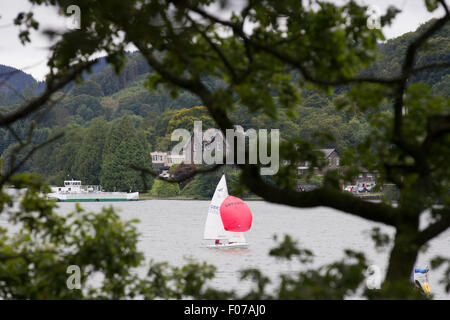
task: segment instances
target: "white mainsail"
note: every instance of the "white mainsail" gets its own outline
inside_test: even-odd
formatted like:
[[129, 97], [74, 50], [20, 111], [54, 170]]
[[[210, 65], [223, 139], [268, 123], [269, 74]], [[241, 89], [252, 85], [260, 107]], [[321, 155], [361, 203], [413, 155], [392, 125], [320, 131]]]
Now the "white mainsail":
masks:
[[228, 195], [227, 185], [226, 182], [225, 175], [223, 175], [217, 186], [214, 194], [210, 204], [206, 220], [204, 232], [204, 239], [207, 240], [224, 239], [228, 239], [227, 232], [224, 228], [220, 215], [220, 206], [225, 199]]
[[225, 175], [223, 175], [217, 186], [209, 207], [205, 225], [204, 234], [203, 238], [206, 240], [212, 240], [221, 239], [228, 240], [229, 243], [233, 243], [246, 244], [246, 240], [244, 236], [243, 232], [236, 232], [226, 231], [223, 224], [222, 219], [220, 215], [220, 207], [222, 203], [228, 196], [228, 192]]

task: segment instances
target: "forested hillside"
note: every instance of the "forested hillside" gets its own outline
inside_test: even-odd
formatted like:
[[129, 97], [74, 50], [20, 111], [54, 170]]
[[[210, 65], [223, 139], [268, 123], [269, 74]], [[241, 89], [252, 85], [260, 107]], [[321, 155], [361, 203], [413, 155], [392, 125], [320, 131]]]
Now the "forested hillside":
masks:
[[[139, 190], [143, 187], [139, 176], [128, 169], [130, 164], [151, 166], [150, 150], [166, 151], [171, 147], [170, 136], [174, 128], [185, 128], [191, 131], [194, 120], [202, 120], [204, 130], [215, 125], [205, 108], [201, 107], [199, 99], [187, 92], [182, 91], [174, 98], [174, 92], [158, 89], [150, 92], [147, 77], [152, 71], [139, 53], [131, 53], [127, 55], [125, 67], [118, 76], [102, 59], [83, 83], [69, 86], [56, 104], [43, 118], [34, 132], [33, 138], [37, 144], [63, 131], [65, 135], [55, 143], [40, 150], [28, 161], [23, 169], [43, 174], [50, 184], [61, 184], [67, 177], [79, 179], [88, 184], [101, 184], [108, 190]], [[231, 119], [245, 128], [279, 128], [283, 139], [298, 136], [315, 140], [320, 147], [335, 148], [339, 151], [355, 146], [368, 134], [368, 125], [365, 115], [350, 108], [344, 113], [336, 111], [336, 106], [348, 88], [342, 88], [327, 96], [311, 89], [304, 90], [300, 93], [303, 98], [294, 115], [279, 107], [275, 119], [261, 113], [250, 113], [244, 108], [231, 108]], [[420, 27], [418, 32], [410, 32], [380, 45], [380, 56], [371, 67], [360, 72], [381, 77], [395, 75], [400, 68], [406, 47], [428, 23]], [[43, 87], [30, 76], [22, 72], [17, 72], [7, 79], [9, 85], [15, 88], [21, 95], [14, 94], [13, 90], [0, 90], [0, 111], [18, 107], [22, 101], [38, 93]], [[450, 26], [447, 26], [434, 36], [427, 47], [417, 58], [416, 66], [438, 62], [450, 61]], [[419, 73], [412, 81], [422, 81], [431, 87], [432, 92], [446, 97], [450, 97], [450, 73], [446, 70], [429, 70]], [[22, 121], [9, 130], [0, 129], [0, 152], [5, 160], [3, 166], [8, 165], [6, 158], [19, 138], [25, 136], [32, 120], [31, 118]], [[203, 80], [208, 86], [215, 87], [222, 85], [215, 79], [207, 78]], [[14, 69], [0, 65], [0, 74], [7, 74]], [[322, 138], [329, 132], [336, 138], [332, 141]], [[191, 185], [185, 192], [190, 195], [196, 187]], [[384, 101], [386, 109], [390, 101]]]
[[0, 64], [0, 106], [7, 106], [16, 104], [20, 104], [24, 98], [30, 97], [40, 93], [45, 87], [45, 83], [35, 80], [31, 75], [24, 72], [15, 68], [7, 66]]

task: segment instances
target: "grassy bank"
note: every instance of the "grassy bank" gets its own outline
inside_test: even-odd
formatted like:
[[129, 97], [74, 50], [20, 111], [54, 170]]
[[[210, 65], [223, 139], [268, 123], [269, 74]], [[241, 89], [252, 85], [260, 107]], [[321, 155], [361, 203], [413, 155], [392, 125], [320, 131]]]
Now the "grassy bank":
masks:
[[[199, 196], [182, 196], [182, 195], [171, 197], [158, 197], [154, 196], [149, 193], [142, 193], [140, 194], [139, 195], [139, 199], [142, 200], [206, 200], [210, 201], [212, 199], [211, 198]], [[251, 197], [243, 197], [240, 199], [247, 201], [257, 201], [264, 200], [260, 197], [253, 196]]]
[[[185, 196], [181, 195], [172, 197], [160, 197], [154, 196], [149, 193], [140, 193], [139, 196], [139, 200], [206, 200], [210, 202], [211, 198], [199, 196]], [[379, 200], [383, 197], [383, 193], [367, 193], [363, 194], [355, 194], [355, 196], [365, 199], [370, 200]], [[249, 197], [241, 197], [242, 200], [249, 201], [262, 201], [264, 200], [260, 197], [256, 196], [253, 196]]]

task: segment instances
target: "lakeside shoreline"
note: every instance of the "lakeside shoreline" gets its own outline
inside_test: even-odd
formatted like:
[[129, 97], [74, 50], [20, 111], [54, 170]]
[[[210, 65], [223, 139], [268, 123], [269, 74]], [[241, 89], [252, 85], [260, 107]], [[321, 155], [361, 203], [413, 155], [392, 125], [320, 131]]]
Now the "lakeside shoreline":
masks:
[[[139, 196], [139, 200], [194, 200], [209, 201], [212, 199], [205, 197], [189, 197], [185, 196], [165, 197], [158, 197], [152, 196], [148, 194], [143, 194], [145, 195]], [[365, 194], [356, 194], [354, 195], [363, 199], [372, 200], [379, 200], [383, 197], [382, 193], [369, 193]], [[242, 197], [241, 199], [245, 201], [265, 201], [262, 197], [254, 196], [250, 197]]]
[[[141, 196], [140, 194], [139, 199], [140, 200], [190, 200], [212, 201], [211, 200], [211, 198], [203, 197], [188, 197], [184, 196], [166, 197], [157, 197], [149, 195], [145, 195]], [[263, 201], [264, 199], [260, 197], [245, 197], [241, 198], [242, 200], [249, 201]]]

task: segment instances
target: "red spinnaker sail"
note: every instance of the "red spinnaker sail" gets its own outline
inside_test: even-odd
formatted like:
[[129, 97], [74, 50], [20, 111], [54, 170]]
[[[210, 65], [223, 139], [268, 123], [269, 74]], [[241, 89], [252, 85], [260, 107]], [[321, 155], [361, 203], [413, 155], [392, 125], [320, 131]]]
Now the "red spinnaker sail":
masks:
[[250, 229], [252, 222], [252, 215], [250, 210], [246, 204], [240, 199], [236, 197], [232, 196], [228, 196], [222, 203], [220, 207], [220, 213], [223, 224], [225, 230], [229, 231], [238, 232], [244, 232]]

